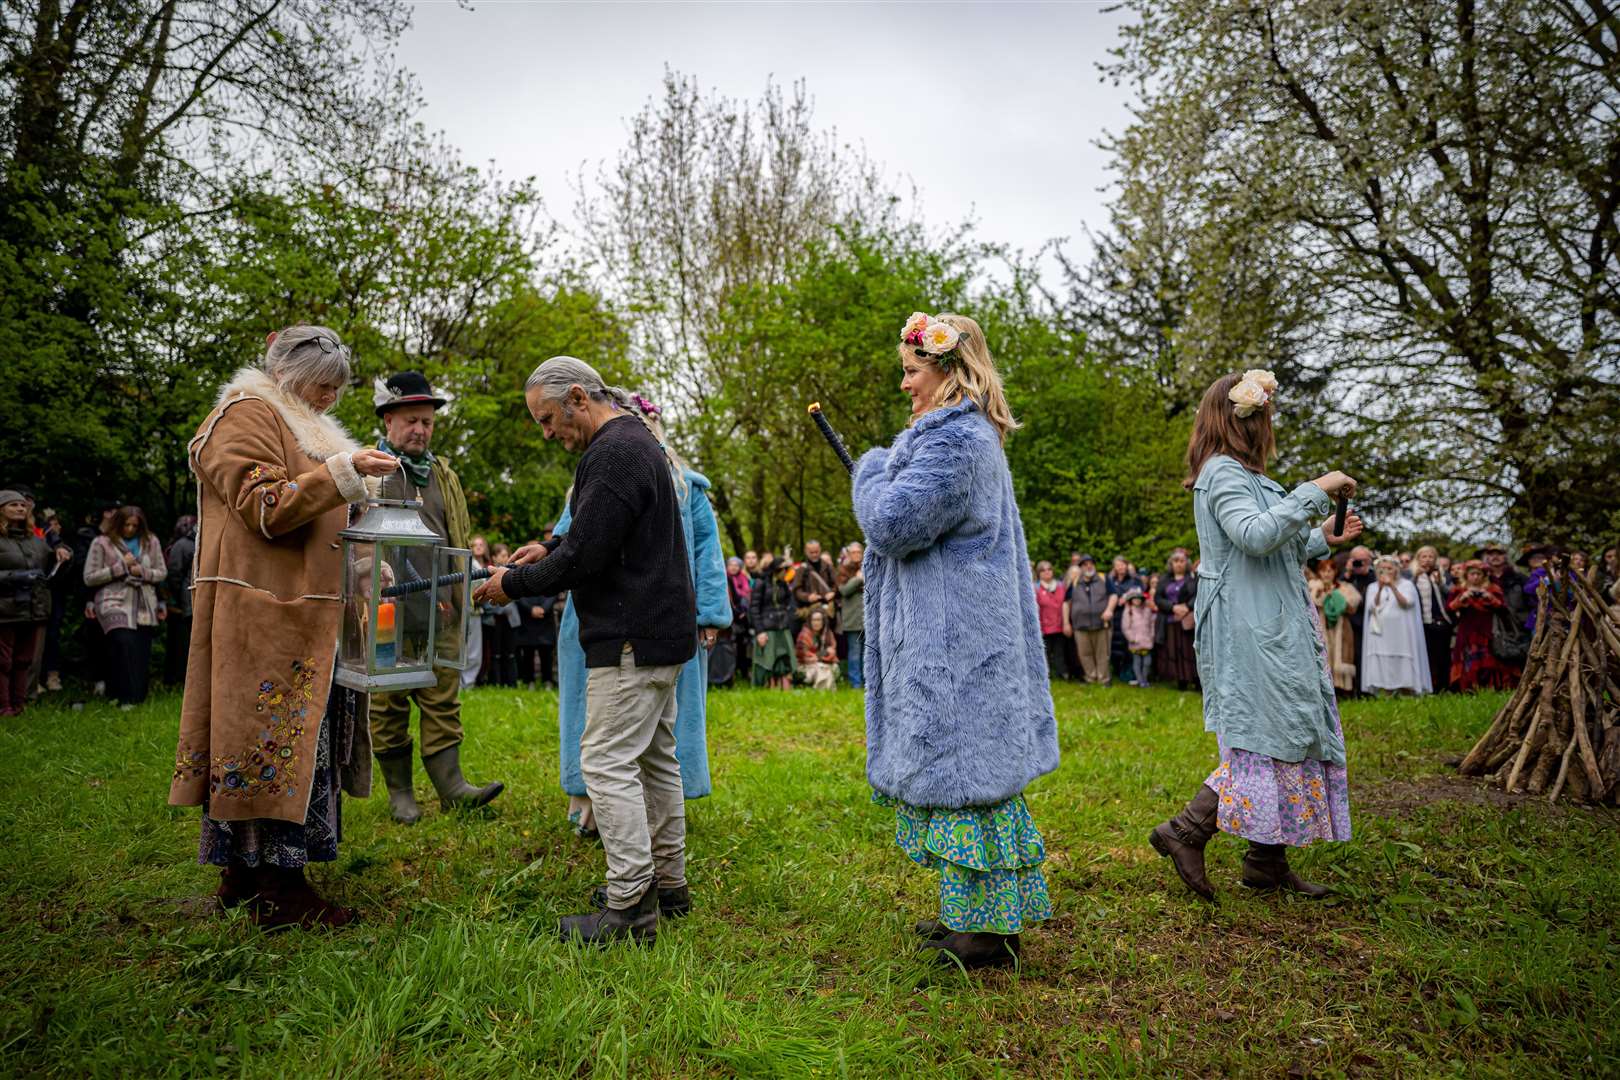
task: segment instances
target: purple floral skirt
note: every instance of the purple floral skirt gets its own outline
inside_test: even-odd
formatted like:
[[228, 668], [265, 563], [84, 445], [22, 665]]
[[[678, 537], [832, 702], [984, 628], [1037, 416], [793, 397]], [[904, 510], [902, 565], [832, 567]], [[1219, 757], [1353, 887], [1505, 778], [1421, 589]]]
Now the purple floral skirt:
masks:
[[[1204, 783], [1218, 795], [1217, 824], [1222, 831], [1259, 843], [1306, 846], [1316, 841], [1349, 841], [1351, 834], [1347, 768], [1343, 765], [1310, 759], [1289, 763], [1250, 751], [1231, 748], [1220, 743], [1220, 763]], [[1332, 730], [1343, 739], [1336, 700], [1329, 705]], [[1318, 654], [1326, 664], [1321, 625], [1317, 625]]]

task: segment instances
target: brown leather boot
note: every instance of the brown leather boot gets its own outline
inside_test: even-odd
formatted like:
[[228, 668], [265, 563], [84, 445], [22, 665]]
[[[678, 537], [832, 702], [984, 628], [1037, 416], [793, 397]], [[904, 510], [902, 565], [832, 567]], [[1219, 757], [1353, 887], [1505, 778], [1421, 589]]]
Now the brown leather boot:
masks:
[[1292, 891], [1312, 899], [1319, 899], [1330, 895], [1331, 888], [1305, 881], [1288, 866], [1286, 845], [1269, 845], [1251, 841], [1249, 850], [1243, 859], [1241, 882], [1244, 886], [1261, 891]]
[[941, 938], [925, 942], [920, 948], [924, 952], [932, 950], [937, 961], [944, 965], [960, 964], [967, 969], [1010, 966], [1016, 963], [1021, 953], [1021, 941], [1019, 935], [1005, 935], [981, 932], [967, 933], [947, 931]]
[[1156, 827], [1150, 835], [1150, 845], [1162, 856], [1170, 858], [1180, 878], [1191, 891], [1208, 900], [1215, 901], [1215, 895], [1205, 873], [1204, 847], [1217, 830], [1216, 819], [1218, 797], [1215, 791], [1206, 785], [1201, 785], [1198, 793], [1177, 816]]
[[252, 899], [258, 892], [257, 877], [254, 869], [242, 863], [231, 862], [221, 868], [220, 883], [215, 892], [215, 896], [219, 905], [223, 909], [234, 908]]
[[296, 926], [308, 929], [319, 927], [342, 928], [355, 920], [356, 913], [354, 909], [331, 904], [319, 895], [307, 881], [303, 868], [287, 869], [265, 865], [258, 869], [258, 898], [254, 906], [253, 921], [266, 930]]

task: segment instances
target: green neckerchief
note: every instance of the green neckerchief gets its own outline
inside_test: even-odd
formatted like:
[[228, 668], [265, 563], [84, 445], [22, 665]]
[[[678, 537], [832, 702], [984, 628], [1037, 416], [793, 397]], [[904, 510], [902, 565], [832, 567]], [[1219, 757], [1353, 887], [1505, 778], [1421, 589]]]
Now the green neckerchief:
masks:
[[435, 459], [430, 449], [419, 457], [407, 454], [392, 447], [384, 436], [379, 440], [378, 449], [395, 457], [400, 460], [405, 471], [417, 487], [424, 489], [430, 484], [432, 465]]
[[1326, 625], [1330, 628], [1335, 626], [1339, 618], [1344, 615], [1348, 607], [1347, 599], [1336, 589], [1325, 596], [1323, 607]]

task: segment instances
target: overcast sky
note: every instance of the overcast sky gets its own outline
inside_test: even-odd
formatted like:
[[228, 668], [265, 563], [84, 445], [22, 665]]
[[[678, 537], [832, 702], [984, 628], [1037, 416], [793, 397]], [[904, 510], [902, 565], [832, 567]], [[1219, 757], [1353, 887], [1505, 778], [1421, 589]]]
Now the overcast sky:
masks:
[[1105, 226], [1106, 157], [1094, 144], [1105, 131], [1119, 131], [1128, 120], [1126, 91], [1100, 81], [1096, 66], [1116, 41], [1122, 14], [1105, 10], [1113, 0], [967, 3], [643, 3], [482, 0], [472, 5], [418, 0], [413, 26], [401, 42], [399, 60], [418, 76], [427, 101], [424, 122], [444, 132], [469, 162], [493, 161], [508, 177], [535, 176], [552, 214], [565, 219], [575, 206], [573, 187], [580, 164], [612, 157], [624, 140], [625, 120], [658, 92], [666, 64], [731, 97], [756, 98], [772, 76], [784, 84], [803, 78], [816, 104], [816, 123], [863, 147], [888, 173], [909, 176], [920, 189], [925, 217], [936, 226], [975, 216], [983, 237], [1033, 249], [1052, 237], [1071, 237], [1069, 251], [1082, 255], [1081, 228]]

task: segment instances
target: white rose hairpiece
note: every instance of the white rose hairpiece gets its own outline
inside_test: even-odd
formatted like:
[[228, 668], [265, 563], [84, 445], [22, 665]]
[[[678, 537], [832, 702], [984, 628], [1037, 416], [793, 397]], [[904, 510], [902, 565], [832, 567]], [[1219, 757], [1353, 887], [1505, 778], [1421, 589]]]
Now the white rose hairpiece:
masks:
[[949, 324], [921, 312], [914, 312], [907, 321], [901, 335], [902, 343], [913, 346], [917, 357], [934, 360], [942, 370], [948, 371], [960, 357], [957, 350], [964, 339], [963, 333]]
[[1272, 372], [1262, 369], [1252, 369], [1245, 372], [1240, 379], [1229, 391], [1228, 396], [1238, 417], [1245, 418], [1262, 409], [1269, 404], [1278, 387], [1278, 383]]

